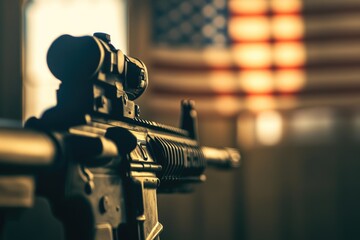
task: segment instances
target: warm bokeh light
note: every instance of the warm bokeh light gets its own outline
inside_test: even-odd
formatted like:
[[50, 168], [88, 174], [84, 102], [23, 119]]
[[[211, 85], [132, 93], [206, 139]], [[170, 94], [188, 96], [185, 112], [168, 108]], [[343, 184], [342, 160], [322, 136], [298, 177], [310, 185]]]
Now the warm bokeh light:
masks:
[[267, 68], [271, 66], [272, 62], [272, 51], [271, 44], [267, 43], [251, 43], [247, 44], [240, 44], [234, 45], [232, 49], [234, 54], [234, 60], [235, 64], [243, 68]]
[[306, 50], [304, 44], [300, 42], [292, 42], [288, 43], [284, 42], [285, 43], [275, 43], [273, 47], [274, 49], [273, 58], [274, 56], [274, 62], [276, 66], [281, 67], [300, 67], [304, 65], [306, 60]]
[[275, 39], [282, 40], [297, 40], [302, 38], [304, 34], [304, 28], [305, 28], [303, 20], [301, 16], [300, 15], [286, 16], [276, 16], [276, 15], [272, 17], [271, 22], [272, 34]]
[[270, 70], [243, 70], [239, 72], [233, 72], [219, 69], [199, 73], [185, 72], [174, 75], [169, 71], [154, 72], [152, 75], [153, 79], [152, 83], [156, 86], [174, 91], [180, 91], [187, 92], [190, 84], [192, 87], [192, 91], [197, 92], [229, 93], [238, 93], [243, 92], [253, 94], [270, 94], [274, 91], [288, 93], [293, 93], [301, 90], [304, 86], [306, 82], [306, 75], [302, 69], [282, 69], [274, 72]]
[[242, 14], [246, 15], [255, 14], [264, 14], [267, 12], [269, 5], [269, 1], [265, 0], [230, 0], [229, 3], [229, 7], [230, 11], [234, 14]]
[[272, 0], [270, 1], [269, 1], [273, 12], [278, 13], [297, 13], [301, 11], [302, 7], [302, 1], [300, 0]]
[[246, 109], [248, 109], [254, 112], [258, 112], [262, 111], [275, 109], [277, 106], [275, 98], [273, 96], [263, 95], [256, 95], [252, 96], [247, 96], [245, 99], [245, 103]]
[[124, 53], [127, 47], [126, 12], [125, 1], [120, 0], [95, 0], [91, 1], [81, 0], [57, 1], [37, 0], [32, 2], [26, 7], [25, 14], [26, 23], [25, 28], [26, 32], [25, 37], [25, 54], [24, 99], [25, 108], [24, 117], [25, 119], [31, 116], [38, 116], [47, 108], [56, 103], [55, 93], [58, 83], [47, 68], [46, 57], [47, 50], [53, 40], [62, 34], [71, 34], [76, 36], [83, 35], [91, 35], [95, 32], [106, 32], [111, 34], [112, 41], [116, 47], [121, 48]]
[[[237, 92], [239, 89], [239, 82], [237, 78], [237, 74], [224, 70], [223, 71], [219, 70], [217, 71], [210, 71], [206, 78], [213, 92], [221, 93], [224, 92]], [[206, 85], [206, 83], [203, 84]]]
[[264, 111], [266, 112], [261, 112], [257, 115], [256, 119], [255, 128], [256, 137], [259, 142], [260, 143], [264, 145], [275, 145], [279, 143], [282, 137], [283, 129], [283, 121], [282, 117], [279, 112], [273, 111]]
[[214, 103], [213, 107], [213, 111], [215, 111], [222, 115], [227, 116], [232, 116], [236, 113], [243, 107], [241, 103], [238, 98], [229, 96], [226, 96], [222, 97], [216, 97]]
[[[304, 35], [304, 23], [302, 18], [299, 14], [302, 7], [301, 1], [295, 0], [281, 1], [277, 0], [267, 1], [259, 1], [236, 0], [228, 2], [230, 9], [234, 16], [229, 20], [229, 33], [235, 43], [233, 46], [234, 58], [234, 62], [240, 69], [240, 76], [239, 78], [241, 89], [247, 93], [255, 94], [270, 93], [274, 91], [289, 93], [298, 91], [305, 86], [306, 78], [302, 68], [306, 60], [305, 46], [301, 41]], [[251, 109], [258, 109], [253, 105], [262, 102], [257, 99], [256, 101], [251, 100]]]
[[228, 24], [228, 30], [231, 37], [236, 41], [267, 41], [270, 37], [270, 20], [267, 16], [244, 17], [235, 17], [230, 20]]
[[296, 70], [279, 70], [274, 73], [275, 87], [278, 91], [283, 92], [296, 92], [300, 90], [305, 86], [306, 80], [306, 76], [303, 70], [302, 69]]
[[243, 91], [250, 93], [269, 93], [273, 91], [274, 89], [273, 73], [269, 70], [260, 71], [258, 70], [245, 70], [247, 71], [242, 71], [240, 74], [240, 81], [242, 88]]

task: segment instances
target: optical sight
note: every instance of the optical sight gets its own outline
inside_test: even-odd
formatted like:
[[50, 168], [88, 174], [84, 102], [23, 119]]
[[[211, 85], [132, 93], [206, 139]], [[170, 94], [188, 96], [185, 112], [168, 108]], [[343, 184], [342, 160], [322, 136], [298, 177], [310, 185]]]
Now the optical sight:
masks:
[[48, 66], [53, 75], [63, 83], [74, 86], [81, 87], [85, 81], [100, 81], [104, 84], [115, 86], [118, 93], [125, 92], [129, 100], [133, 100], [141, 96], [147, 87], [148, 83], [148, 76], [145, 64], [140, 60], [127, 56], [113, 46], [110, 42], [110, 35], [103, 33], [96, 33], [92, 36], [75, 37], [70, 35], [63, 35], [57, 38], [51, 45], [47, 54], [47, 60]]

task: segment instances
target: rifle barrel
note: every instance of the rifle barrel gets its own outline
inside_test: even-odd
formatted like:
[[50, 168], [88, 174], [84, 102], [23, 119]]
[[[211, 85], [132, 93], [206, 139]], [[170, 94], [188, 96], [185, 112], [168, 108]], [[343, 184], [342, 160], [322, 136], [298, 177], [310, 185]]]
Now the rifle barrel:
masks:
[[236, 168], [240, 166], [241, 164], [241, 158], [240, 154], [238, 150], [233, 148], [223, 148], [205, 147], [201, 147], [202, 151], [207, 162], [207, 165], [212, 167], [228, 169]]
[[2, 170], [10, 168], [12, 169], [25, 170], [40, 167], [44, 167], [52, 165], [57, 155], [57, 148], [54, 140], [49, 136], [44, 133], [36, 132], [36, 131], [18, 128], [12, 128], [0, 127], [0, 166]]

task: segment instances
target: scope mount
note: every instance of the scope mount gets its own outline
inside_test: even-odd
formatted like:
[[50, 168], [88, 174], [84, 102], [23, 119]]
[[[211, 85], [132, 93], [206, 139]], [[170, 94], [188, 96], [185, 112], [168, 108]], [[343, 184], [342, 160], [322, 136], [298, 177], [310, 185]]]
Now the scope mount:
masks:
[[110, 42], [110, 35], [103, 33], [96, 33], [92, 36], [88, 36], [76, 37], [68, 35], [63, 35], [57, 38], [51, 45], [47, 54], [47, 60], [48, 66], [53, 75], [61, 81], [60, 87], [57, 91], [57, 105], [44, 113], [42, 117], [57, 125], [70, 126], [85, 123], [87, 115], [104, 115], [113, 119], [121, 119], [125, 118], [132, 119], [136, 118], [140, 116], [140, 108], [133, 100], [141, 96], [148, 86], [148, 77], [146, 65], [140, 60], [127, 56], [113, 46]]

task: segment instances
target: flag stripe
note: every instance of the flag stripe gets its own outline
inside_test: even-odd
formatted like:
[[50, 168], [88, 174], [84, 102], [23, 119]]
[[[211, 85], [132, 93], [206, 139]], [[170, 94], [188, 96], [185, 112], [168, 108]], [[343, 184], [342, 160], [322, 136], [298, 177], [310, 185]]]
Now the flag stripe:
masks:
[[[356, 0], [329, 0], [325, 2], [309, 0], [258, 0], [254, 1], [242, 0], [201, 0], [193, 1], [171, 0], [167, 6], [155, 11], [156, 17], [154, 28], [153, 47], [150, 52], [152, 60], [150, 76], [154, 84], [152, 88], [156, 99], [166, 99], [170, 101], [184, 97], [191, 97], [203, 101], [211, 99], [215, 102], [218, 96], [229, 96], [240, 106], [232, 108], [240, 110], [244, 106], [240, 100], [253, 95], [280, 97], [284, 95], [292, 94], [298, 98], [310, 98], [315, 99], [317, 95], [323, 99], [337, 96], [353, 98], [353, 95], [360, 94], [360, 13], [360, 2]], [[164, 1], [155, 1], [162, 5]], [[154, 8], [160, 8], [156, 3]]]
[[[252, 44], [250, 49], [246, 49], [246, 46], [240, 47], [233, 46], [226, 49], [207, 49], [195, 51], [188, 49], [176, 49], [169, 51], [166, 49], [158, 48], [150, 52], [153, 57], [153, 65], [161, 70], [169, 68], [173, 71], [177, 68], [181, 71], [195, 70], [198, 69], [202, 70], [207, 69], [226, 69], [230, 70], [245, 69], [250, 67], [256, 69], [263, 69], [275, 67], [282, 68], [300, 67], [304, 65], [307, 68], [345, 66], [353, 65], [354, 66], [359, 65], [360, 61], [360, 45], [358, 41], [352, 39], [340, 42], [334, 41], [330, 41], [321, 44], [315, 43], [308, 43], [304, 49], [295, 43], [277, 44], [272, 45], [268, 44]], [[284, 65], [273, 63], [271, 58], [286, 52], [288, 49], [297, 51], [301, 54], [306, 54], [306, 61], [298, 65]], [[255, 50], [260, 51], [261, 57], [268, 56], [266, 61], [262, 66], [258, 61], [252, 65], [246, 62], [253, 60]], [[286, 56], [288, 61], [292, 56]]]
[[[245, 92], [250, 90], [256, 93], [268, 92], [273, 90], [278, 91], [285, 89], [292, 92], [305, 91], [309, 89], [316, 89], [325, 88], [324, 93], [326, 90], [343, 88], [350, 89], [356, 89], [360, 87], [359, 83], [360, 69], [348, 67], [343, 69], [329, 69], [325, 71], [316, 69], [308, 71], [306, 75], [302, 70], [285, 70], [274, 72], [270, 70], [258, 71], [253, 70], [240, 72], [218, 71], [204, 71], [195, 73], [186, 71], [173, 76], [171, 70], [167, 72], [160, 71], [151, 75], [155, 88], [160, 89], [191, 93], [193, 91], [200, 92], [204, 92], [220, 93], [225, 92], [238, 93]], [[336, 79], [343, 79], [340, 87]], [[354, 73], [349, 76], [348, 72]], [[191, 88], [187, 87], [191, 84]]]
[[[199, 118], [204, 117], [208, 118], [217, 117], [236, 117], [240, 112], [251, 111], [256, 111], [273, 110], [286, 111], [301, 108], [323, 106], [345, 109], [346, 108], [350, 108], [358, 107], [360, 103], [360, 95], [356, 93], [355, 94], [342, 93], [336, 94], [338, 97], [326, 94], [319, 96], [315, 95], [311, 96], [295, 97], [291, 95], [283, 95], [275, 97], [271, 96], [246, 96], [242, 97], [216, 96], [200, 97], [196, 96], [192, 97], [196, 104], [195, 108], [199, 110]], [[158, 116], [169, 116], [170, 114], [177, 115], [180, 108], [179, 102], [185, 96], [179, 96], [171, 97], [168, 95], [160, 95], [159, 97], [150, 99], [149, 104], [152, 109], [152, 113]]]

